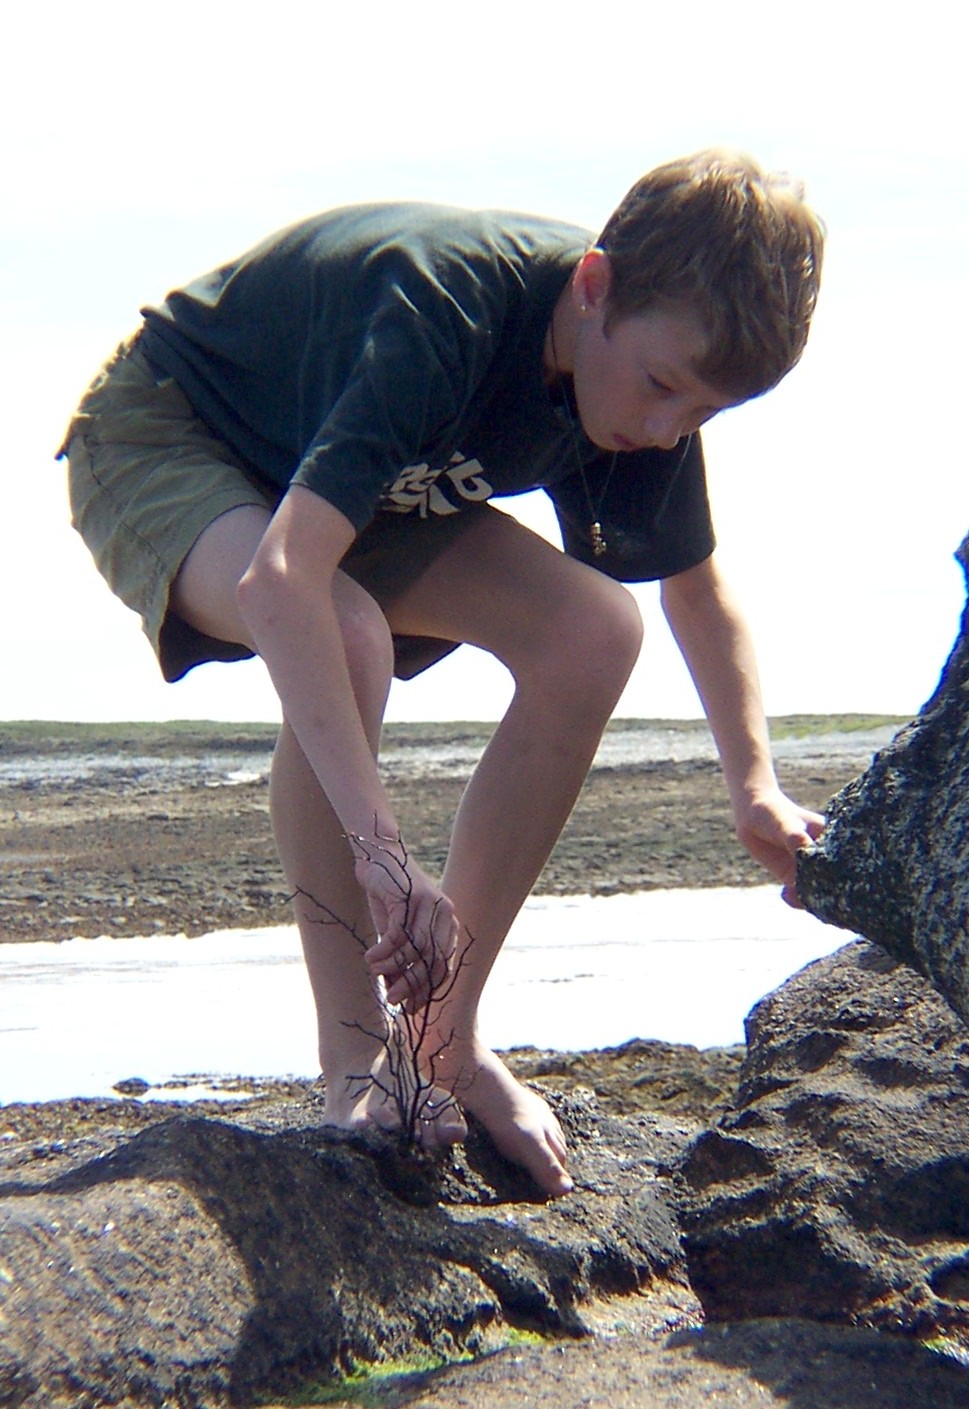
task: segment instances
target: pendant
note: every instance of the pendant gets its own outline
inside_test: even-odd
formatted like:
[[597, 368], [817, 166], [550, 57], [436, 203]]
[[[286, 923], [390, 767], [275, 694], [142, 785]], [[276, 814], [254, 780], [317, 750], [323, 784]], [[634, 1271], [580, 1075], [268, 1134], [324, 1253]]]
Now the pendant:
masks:
[[602, 528], [600, 523], [598, 521], [591, 523], [591, 537], [594, 557], [600, 557], [606, 553], [607, 549], [607, 544], [602, 532]]

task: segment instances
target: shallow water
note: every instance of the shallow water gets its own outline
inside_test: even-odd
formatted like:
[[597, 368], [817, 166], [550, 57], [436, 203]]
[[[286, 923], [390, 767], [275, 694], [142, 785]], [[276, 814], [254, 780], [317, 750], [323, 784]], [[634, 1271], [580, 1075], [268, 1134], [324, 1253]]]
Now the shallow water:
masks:
[[[17, 755], [0, 759], [0, 786], [73, 788], [88, 785], [120, 787], [143, 786], [155, 791], [184, 786], [231, 786], [267, 778], [272, 754], [269, 749], [218, 750], [178, 753], [71, 751]], [[701, 722], [632, 723], [626, 728], [620, 720], [609, 727], [598, 750], [593, 767], [603, 769], [667, 762], [679, 763], [712, 760], [717, 756], [709, 731]], [[391, 729], [381, 753], [381, 767], [388, 778], [415, 777], [451, 778], [468, 776], [487, 741], [487, 725], [448, 736], [444, 728], [438, 738], [396, 737]], [[777, 738], [772, 747], [777, 760], [841, 759], [863, 770], [876, 750], [888, 744], [896, 731], [894, 725], [857, 732], [832, 732]]]
[[[187, 1074], [206, 1077], [316, 1075], [315, 1018], [294, 928], [223, 932], [191, 940], [166, 936], [28, 944], [0, 947], [0, 1103], [110, 1094], [116, 1081], [138, 1076], [154, 1086]], [[712, 1047], [743, 1042], [743, 1019], [753, 1004], [803, 965], [843, 945], [850, 937], [784, 905], [773, 887], [662, 891], [607, 897], [534, 898], [527, 904], [500, 955], [481, 1009], [485, 1039], [498, 1049], [530, 1044], [549, 1049], [576, 1050], [616, 1045], [636, 1036]], [[207, 1094], [208, 1083], [202, 1080], [157, 1094], [187, 1097]]]
[[237, 755], [224, 753], [172, 755], [92, 752], [74, 752], [32, 755], [26, 754], [0, 760], [0, 785], [31, 788], [52, 786], [72, 788], [84, 785], [120, 787], [149, 785], [158, 790], [189, 785], [204, 786], [231, 785], [268, 776], [271, 755], [268, 750], [264, 753], [244, 751]]

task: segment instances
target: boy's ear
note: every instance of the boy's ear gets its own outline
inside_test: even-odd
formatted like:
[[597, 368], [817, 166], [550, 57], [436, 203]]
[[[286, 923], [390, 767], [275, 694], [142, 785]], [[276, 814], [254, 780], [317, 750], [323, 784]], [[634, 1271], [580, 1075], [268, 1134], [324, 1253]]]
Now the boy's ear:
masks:
[[605, 311], [612, 285], [612, 266], [608, 254], [598, 247], [593, 247], [582, 256], [577, 267], [572, 286], [577, 309], [581, 313]]

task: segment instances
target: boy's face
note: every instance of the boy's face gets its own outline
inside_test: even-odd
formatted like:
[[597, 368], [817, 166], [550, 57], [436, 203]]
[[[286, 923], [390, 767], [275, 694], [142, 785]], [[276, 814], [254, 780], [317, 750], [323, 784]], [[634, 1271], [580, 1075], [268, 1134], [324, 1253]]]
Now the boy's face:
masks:
[[644, 312], [608, 322], [608, 271], [605, 279], [576, 280], [576, 328], [572, 364], [576, 400], [583, 426], [590, 439], [604, 450], [627, 451], [651, 447], [672, 448], [676, 442], [737, 401], [703, 382], [694, 369], [705, 350], [705, 330], [690, 309], [674, 305], [658, 305]]

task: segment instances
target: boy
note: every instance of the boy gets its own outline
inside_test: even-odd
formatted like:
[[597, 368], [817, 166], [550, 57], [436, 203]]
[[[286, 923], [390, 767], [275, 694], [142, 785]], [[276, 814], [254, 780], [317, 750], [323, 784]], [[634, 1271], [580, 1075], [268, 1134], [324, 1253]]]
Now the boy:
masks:
[[[773, 771], [749, 634], [716, 565], [698, 430], [712, 415], [774, 386], [801, 356], [817, 296], [823, 234], [797, 191], [743, 159], [709, 151], [651, 172], [626, 197], [595, 244], [583, 230], [532, 217], [407, 205], [346, 208], [297, 225], [143, 312], [144, 325], [98, 376], [67, 433], [74, 521], [115, 591], [138, 611], [170, 681], [203, 660], [262, 656], [284, 708], [270, 791], [275, 836], [293, 898], [317, 1010], [328, 1122], [344, 1128], [396, 1119], [387, 1063], [412, 1014], [425, 1014], [414, 1121], [428, 1146], [462, 1139], [462, 1106], [476, 1114], [505, 1155], [525, 1166], [549, 1196], [570, 1190], [563, 1134], [545, 1102], [520, 1085], [476, 1036], [477, 1003], [499, 948], [565, 823], [641, 645], [640, 615], [621, 581], [662, 579], [663, 607], [695, 681], [719, 748], [740, 838], [792, 893], [794, 855], [822, 825], [781, 795]], [[391, 673], [409, 677], [464, 641], [492, 652], [512, 672], [516, 694], [466, 787], [440, 884], [425, 875], [401, 836], [375, 761]], [[489, 497], [540, 486], [552, 496], [563, 532], [564, 554], [487, 504]]]

